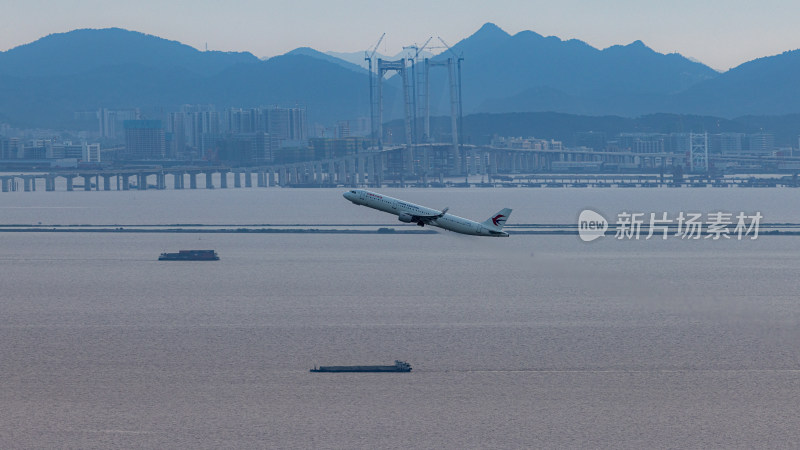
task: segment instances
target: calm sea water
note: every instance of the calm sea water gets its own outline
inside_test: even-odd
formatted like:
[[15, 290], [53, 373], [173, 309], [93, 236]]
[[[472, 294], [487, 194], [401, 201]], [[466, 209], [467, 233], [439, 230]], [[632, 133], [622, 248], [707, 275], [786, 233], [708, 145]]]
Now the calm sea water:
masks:
[[[0, 448], [310, 448], [578, 448], [797, 447], [800, 443], [800, 302], [800, 237], [761, 237], [754, 241], [621, 241], [605, 238], [587, 245], [574, 236], [515, 235], [507, 239], [478, 238], [445, 232], [425, 235], [15, 233], [0, 232]], [[400, 224], [390, 216], [349, 204], [338, 190], [255, 189], [202, 191], [0, 193], [0, 224]], [[384, 190], [391, 195], [480, 220], [505, 206], [515, 208], [509, 223], [573, 223], [585, 206], [612, 216], [621, 211], [761, 211], [765, 222], [800, 222], [795, 189], [483, 189]], [[313, 365], [390, 363], [394, 359], [408, 360], [415, 369], [411, 374], [311, 374]], [[158, 253], [183, 248], [214, 248], [222, 255], [220, 262], [157, 262]]]

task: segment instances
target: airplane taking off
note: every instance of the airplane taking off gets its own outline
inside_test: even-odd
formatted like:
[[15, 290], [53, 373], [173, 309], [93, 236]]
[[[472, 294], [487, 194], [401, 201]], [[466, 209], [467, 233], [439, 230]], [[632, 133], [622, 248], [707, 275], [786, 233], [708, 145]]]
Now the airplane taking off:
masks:
[[509, 237], [508, 233], [501, 231], [512, 210], [508, 208], [503, 209], [482, 223], [477, 222], [456, 216], [447, 213], [448, 208], [439, 211], [362, 189], [356, 189], [343, 193], [345, 198], [355, 204], [365, 206], [385, 212], [397, 215], [400, 221], [406, 223], [414, 222], [420, 226], [429, 225], [464, 234], [482, 236]]

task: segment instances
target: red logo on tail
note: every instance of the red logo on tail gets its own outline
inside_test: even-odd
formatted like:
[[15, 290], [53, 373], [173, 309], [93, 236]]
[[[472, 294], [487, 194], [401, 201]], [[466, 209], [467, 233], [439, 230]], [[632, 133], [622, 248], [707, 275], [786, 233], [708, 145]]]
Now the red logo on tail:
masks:
[[492, 221], [495, 226], [502, 226], [502, 222], [503, 224], [505, 221], [505, 215], [499, 214], [498, 215], [492, 218]]

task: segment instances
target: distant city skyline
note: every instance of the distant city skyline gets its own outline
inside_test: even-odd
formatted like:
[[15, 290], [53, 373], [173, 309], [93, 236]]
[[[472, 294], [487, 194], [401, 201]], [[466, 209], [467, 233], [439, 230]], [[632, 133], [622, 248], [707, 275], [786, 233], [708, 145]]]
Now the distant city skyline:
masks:
[[659, 53], [680, 53], [722, 72], [751, 60], [800, 48], [800, 30], [796, 25], [800, 4], [779, 0], [765, 0], [757, 3], [739, 0], [718, 0], [661, 2], [646, 0], [611, 0], [603, 2], [580, 0], [546, 1], [542, 0], [456, 1], [452, 0], [436, 1], [407, 0], [401, 3], [383, 4], [379, 7], [367, 0], [332, 1], [318, 0], [297, 0], [293, 2], [186, 0], [159, 2], [153, 0], [123, 1], [78, 0], [67, 2], [52, 0], [6, 1], [0, 19], [0, 52], [32, 42], [49, 34], [67, 32], [75, 29], [119, 27], [178, 41], [202, 50], [247, 51], [259, 57], [272, 57], [306, 45], [320, 51], [357, 52], [372, 47], [384, 31], [387, 35], [378, 51], [391, 55], [400, 51], [404, 45], [421, 44], [430, 36], [440, 36], [451, 45], [472, 34], [487, 22], [492, 22], [510, 34], [531, 30], [546, 36], [580, 40], [601, 49], [614, 45], [625, 45], [639, 39]]

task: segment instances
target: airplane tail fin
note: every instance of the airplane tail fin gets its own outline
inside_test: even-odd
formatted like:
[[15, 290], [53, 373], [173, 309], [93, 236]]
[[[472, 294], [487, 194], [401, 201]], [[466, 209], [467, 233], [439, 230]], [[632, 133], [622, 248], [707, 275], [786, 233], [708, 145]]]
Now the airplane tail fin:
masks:
[[484, 225], [498, 229], [502, 229], [510, 215], [513, 210], [509, 208], [505, 208], [500, 211], [482, 223]]

